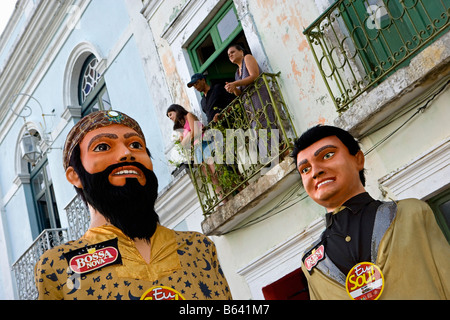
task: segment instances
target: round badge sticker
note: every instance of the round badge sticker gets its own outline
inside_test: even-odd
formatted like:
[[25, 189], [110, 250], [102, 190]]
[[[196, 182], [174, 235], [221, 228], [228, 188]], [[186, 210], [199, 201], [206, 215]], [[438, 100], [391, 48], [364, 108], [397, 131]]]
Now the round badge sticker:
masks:
[[346, 289], [351, 299], [356, 300], [377, 300], [380, 296], [384, 288], [384, 277], [379, 267], [372, 263], [368, 262], [361, 262], [354, 266], [349, 272], [346, 279]]
[[141, 297], [140, 300], [185, 300], [185, 298], [179, 292], [172, 288], [164, 286], [155, 286], [146, 291]]

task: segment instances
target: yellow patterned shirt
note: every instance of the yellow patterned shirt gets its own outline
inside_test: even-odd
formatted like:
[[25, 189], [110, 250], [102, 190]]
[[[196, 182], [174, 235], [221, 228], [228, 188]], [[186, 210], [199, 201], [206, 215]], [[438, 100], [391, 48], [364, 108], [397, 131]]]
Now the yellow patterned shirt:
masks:
[[231, 299], [231, 294], [226, 280], [219, 264], [215, 247], [212, 241], [202, 234], [195, 232], [178, 232], [159, 225], [151, 239], [151, 259], [149, 263], [145, 262], [131, 239], [126, 236], [115, 226], [104, 226], [90, 229], [78, 240], [50, 249], [43, 254], [35, 267], [35, 278], [40, 300], [77, 300], [86, 299], [105, 300], [174, 300]]

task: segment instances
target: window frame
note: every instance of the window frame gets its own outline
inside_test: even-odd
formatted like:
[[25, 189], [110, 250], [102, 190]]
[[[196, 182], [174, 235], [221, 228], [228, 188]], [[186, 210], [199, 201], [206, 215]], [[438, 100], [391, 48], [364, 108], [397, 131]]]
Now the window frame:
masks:
[[[375, 39], [368, 37], [364, 45], [358, 48], [358, 43], [354, 39], [354, 33], [357, 29], [364, 33], [366, 29], [371, 28], [366, 24], [373, 21], [375, 11], [370, 11], [361, 18], [358, 13], [354, 15], [359, 25], [353, 28], [344, 16], [344, 9], [353, 10], [355, 2], [361, 3], [369, 0], [335, 0], [330, 6], [305, 29], [303, 33], [307, 39], [313, 56], [338, 113], [342, 114], [354, 105], [363, 94], [369, 92], [386, 80], [399, 68], [409, 66], [412, 58], [419, 54], [426, 48], [450, 30], [450, 22], [441, 15], [439, 22], [434, 20], [426, 29], [433, 34], [424, 36], [421, 30], [415, 30], [421, 36], [413, 35], [414, 42], [420, 38], [420, 43], [406, 49], [402, 47], [405, 52], [394, 52], [389, 56], [388, 63], [380, 60], [380, 65], [376, 64], [376, 68], [371, 68], [364, 56], [364, 50], [370, 49], [371, 44], [375, 41], [384, 41], [383, 32], [379, 33]], [[413, 7], [406, 7], [401, 16], [397, 17], [388, 12], [391, 22], [387, 23], [381, 18], [381, 31], [396, 27], [400, 19], [411, 21], [414, 28], [418, 27], [418, 23], [422, 24], [424, 20], [417, 21], [411, 18], [409, 10], [414, 10], [418, 5], [426, 14], [428, 6], [422, 6], [423, 0], [406, 0], [415, 1]], [[443, 8], [446, 12], [450, 9], [448, 4], [450, 0], [442, 0], [446, 3]], [[432, 9], [434, 13], [438, 12], [437, 6]], [[360, 5], [359, 12], [364, 11]], [[409, 40], [403, 43], [410, 45]], [[403, 23], [406, 29], [408, 23]], [[395, 3], [391, 0], [387, 3]]]
[[[420, 35], [423, 41], [430, 37], [431, 33], [427, 30], [425, 20], [428, 14], [434, 7], [428, 5], [425, 12], [418, 2], [413, 8], [409, 8], [401, 15], [404, 15], [404, 22], [399, 24], [396, 18], [391, 20], [390, 13], [387, 13], [380, 17], [381, 30], [375, 31], [357, 24], [361, 23], [360, 18], [367, 22], [364, 18], [369, 12], [369, 1], [365, 0], [363, 3], [355, 2], [351, 4], [355, 12], [348, 10], [343, 10], [342, 16], [349, 33], [358, 28], [365, 28], [364, 34], [371, 39], [366, 39], [362, 40], [358, 38], [356, 33], [351, 36], [353, 43], [358, 47], [363, 47], [362, 42], [366, 41], [366, 46], [371, 50], [358, 50], [358, 55], [364, 67], [366, 74], [370, 76], [372, 80], [378, 78], [380, 74], [386, 73], [386, 75], [377, 82], [382, 82], [397, 70], [409, 64], [412, 58], [438, 38], [426, 45], [418, 52], [409, 57], [404, 61], [393, 68], [397, 61], [390, 61], [393, 57], [391, 52], [401, 52], [400, 48], [408, 43], [413, 44], [416, 26], [420, 26], [427, 35]], [[386, 3], [386, 0], [379, 0], [376, 2], [382, 2], [385, 7], [379, 7], [378, 10], [386, 10], [387, 6], [392, 15], [400, 15], [402, 9], [401, 4], [394, 1]], [[422, 45], [415, 43], [413, 48], [409, 48], [409, 50], [414, 50], [416, 46]], [[349, 6], [345, 1], [339, 6]], [[392, 32], [388, 31], [391, 28], [397, 28]], [[402, 59], [402, 56], [394, 58], [397, 60]], [[410, 19], [414, 19], [414, 26], [411, 22]], [[422, 5], [428, 2], [421, 2]], [[373, 34], [378, 32], [380, 35]], [[403, 52], [404, 57], [407, 54]], [[356, 25], [353, 21], [357, 21]], [[385, 29], [388, 25], [389, 29]], [[372, 40], [372, 36], [376, 37]], [[377, 74], [377, 67], [379, 73]]]
[[449, 201], [450, 201], [450, 188], [447, 188], [446, 190], [440, 193], [427, 201], [427, 202], [430, 206], [435, 216], [437, 222], [444, 235], [449, 243], [450, 245], [450, 227], [447, 222], [440, 208], [441, 205]]
[[[61, 225], [58, 208], [57, 210], [55, 195], [51, 175], [49, 171], [48, 159], [44, 158], [32, 169], [30, 165], [30, 183], [32, 196], [38, 224], [38, 233], [40, 233], [46, 229], [61, 228]], [[46, 225], [46, 218], [40, 208], [39, 201], [44, 197], [47, 204], [48, 219], [50, 225]], [[44, 187], [39, 190], [35, 190], [35, 181], [42, 172]]]
[[[237, 11], [232, 1], [230, 1], [224, 5], [207, 25], [198, 35], [187, 48], [188, 53], [195, 73], [203, 73], [231, 43], [236, 37], [243, 30], [241, 22], [238, 16]], [[222, 40], [217, 26], [229, 12], [231, 10], [233, 10], [236, 16], [239, 25], [232, 31], [224, 41]], [[207, 38], [209, 36], [211, 36], [215, 49], [214, 53], [203, 63], [201, 63], [196, 51]]]
[[102, 98], [105, 93], [109, 94], [105, 83], [103, 77], [98, 83], [98, 84], [91, 93], [90, 93], [85, 102], [81, 107], [81, 116], [83, 117], [87, 115], [88, 114], [93, 112], [92, 110], [95, 105], [98, 104], [99, 108], [99, 110], [108, 110], [112, 109], [110, 100], [109, 102], [109, 106], [108, 106], [104, 103]]
[[86, 96], [84, 100], [83, 99], [83, 84], [84, 76], [86, 72], [91, 66], [90, 66], [93, 60], [97, 60], [97, 64], [95, 65], [98, 65], [98, 61], [97, 57], [93, 54], [90, 54], [85, 60], [81, 69], [78, 79], [78, 94], [79, 104], [82, 105], [86, 104], [86, 102], [90, 99], [88, 99], [92, 94], [96, 87], [98, 87], [99, 83], [103, 77], [100, 73], [96, 72], [96, 76], [98, 73], [98, 78], [94, 80], [96, 81], [96, 82], [91, 89], [90, 93]]
[[111, 110], [111, 103], [109, 99], [109, 106], [106, 106], [102, 99], [105, 93], [109, 95], [106, 85], [105, 80], [103, 75], [99, 73], [99, 77], [90, 92], [85, 98], [82, 102], [83, 88], [82, 89], [84, 75], [86, 71], [89, 67], [91, 63], [94, 59], [98, 59], [94, 54], [90, 54], [86, 59], [80, 72], [78, 79], [78, 95], [79, 103], [81, 107], [81, 116], [83, 117], [88, 114], [92, 112], [93, 107], [98, 103], [99, 110]]

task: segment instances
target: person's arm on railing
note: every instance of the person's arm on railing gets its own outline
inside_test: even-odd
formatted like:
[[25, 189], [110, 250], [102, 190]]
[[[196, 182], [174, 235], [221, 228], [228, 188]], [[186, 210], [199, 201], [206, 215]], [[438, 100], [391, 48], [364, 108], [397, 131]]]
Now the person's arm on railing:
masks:
[[225, 89], [230, 93], [232, 93], [238, 96], [242, 93], [241, 89], [238, 87], [246, 86], [251, 84], [256, 80], [259, 75], [259, 69], [258, 64], [256, 60], [252, 55], [249, 54], [244, 57], [245, 63], [246, 66], [249, 73], [249, 76], [243, 79], [234, 81], [230, 83], [226, 82]]

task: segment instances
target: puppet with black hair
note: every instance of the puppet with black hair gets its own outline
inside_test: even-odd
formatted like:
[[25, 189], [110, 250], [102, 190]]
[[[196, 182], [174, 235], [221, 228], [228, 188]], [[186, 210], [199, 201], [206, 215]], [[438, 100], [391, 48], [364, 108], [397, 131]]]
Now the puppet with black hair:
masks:
[[300, 175], [304, 189], [312, 199], [327, 210], [324, 230], [321, 236], [302, 256], [302, 269], [308, 281], [310, 295], [311, 299], [353, 299], [358, 300], [373, 299], [450, 299], [450, 246], [436, 222], [433, 212], [425, 202], [415, 199], [386, 202], [373, 199], [365, 190], [364, 155], [355, 139], [346, 131], [336, 127], [319, 125], [308, 130], [296, 140], [292, 155]]

